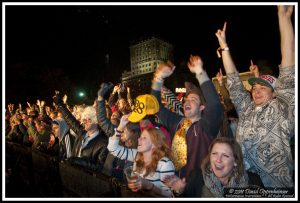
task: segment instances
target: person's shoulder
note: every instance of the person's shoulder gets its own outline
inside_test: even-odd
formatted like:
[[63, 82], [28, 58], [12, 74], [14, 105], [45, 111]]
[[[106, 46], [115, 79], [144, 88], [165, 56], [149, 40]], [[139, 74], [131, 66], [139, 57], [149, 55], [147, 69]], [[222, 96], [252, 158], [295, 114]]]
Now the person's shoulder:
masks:
[[163, 157], [158, 161], [163, 163], [172, 162], [170, 161], [172, 160], [167, 157]]

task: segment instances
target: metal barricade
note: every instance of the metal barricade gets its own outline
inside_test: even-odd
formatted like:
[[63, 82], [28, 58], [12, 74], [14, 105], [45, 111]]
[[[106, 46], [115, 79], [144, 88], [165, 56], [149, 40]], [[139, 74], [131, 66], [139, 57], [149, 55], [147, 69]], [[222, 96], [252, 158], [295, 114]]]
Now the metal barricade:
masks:
[[66, 162], [59, 163], [59, 167], [64, 195], [64, 196], [81, 197], [113, 197], [113, 191], [110, 179], [110, 177], [103, 174], [98, 174], [76, 165], [72, 165]]
[[33, 173], [32, 166], [31, 147], [26, 146], [16, 143], [6, 141], [5, 160], [6, 158], [6, 172], [10, 173], [6, 178], [5, 182], [7, 187], [6, 194], [7, 196], [16, 197], [29, 197], [36, 196], [34, 186]]
[[34, 181], [37, 189], [41, 197], [62, 197], [62, 193], [61, 186], [60, 176], [58, 164], [58, 157], [49, 155], [49, 154], [44, 153], [33, 148], [32, 153], [32, 166], [34, 173]]

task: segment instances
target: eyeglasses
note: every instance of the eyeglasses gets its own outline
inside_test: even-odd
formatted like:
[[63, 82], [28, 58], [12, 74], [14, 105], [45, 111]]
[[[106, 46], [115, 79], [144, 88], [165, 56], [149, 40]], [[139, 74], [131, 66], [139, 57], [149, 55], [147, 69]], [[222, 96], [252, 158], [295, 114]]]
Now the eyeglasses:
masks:
[[91, 123], [93, 121], [90, 119], [82, 119], [82, 123]]

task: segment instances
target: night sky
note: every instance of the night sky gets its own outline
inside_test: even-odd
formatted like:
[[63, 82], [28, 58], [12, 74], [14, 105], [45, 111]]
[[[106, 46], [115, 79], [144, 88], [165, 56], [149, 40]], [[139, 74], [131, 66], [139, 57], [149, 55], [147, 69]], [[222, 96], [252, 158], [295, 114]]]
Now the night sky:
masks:
[[[107, 6], [101, 5], [63, 6], [59, 5], [53, 6], [46, 6], [14, 5], [5, 7], [5, 51], [6, 63], [4, 67], [6, 71], [5, 78], [6, 103], [21, 103], [25, 105], [26, 101], [34, 102], [38, 99], [44, 100], [49, 103], [54, 94], [54, 90], [59, 90], [63, 93], [67, 93], [70, 103], [80, 102], [76, 95], [78, 91], [85, 91], [90, 99], [95, 99], [100, 83], [109, 81], [117, 83], [121, 81], [121, 73], [125, 70], [130, 70], [130, 64], [129, 47], [132, 42], [143, 37], [155, 36], [174, 44], [174, 62], [177, 67], [185, 67], [189, 54], [197, 54], [201, 56], [205, 67], [210, 77], [214, 77], [219, 68], [222, 67], [221, 59], [217, 58], [216, 51], [218, 43], [215, 33], [227, 20], [227, 40], [233, 57], [240, 72], [248, 71], [250, 59], [262, 66], [269, 66], [274, 67], [274, 74], [277, 74], [277, 66], [280, 62], [280, 44], [277, 15], [277, 7], [270, 5], [265, 6], [261, 5], [234, 5], [152, 6]], [[264, 65], [266, 60], [269, 65]]]

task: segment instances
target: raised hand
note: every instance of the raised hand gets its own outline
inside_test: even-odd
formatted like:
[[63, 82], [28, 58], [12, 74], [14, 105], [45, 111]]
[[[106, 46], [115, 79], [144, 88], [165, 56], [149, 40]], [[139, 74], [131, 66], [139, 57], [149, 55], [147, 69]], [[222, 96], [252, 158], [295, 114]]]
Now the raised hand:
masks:
[[41, 104], [39, 99], [38, 98], [36, 105], [37, 103], [37, 105], [39, 108]]
[[47, 115], [50, 115], [51, 111], [50, 107], [48, 106], [45, 107], [45, 108]]
[[226, 36], [226, 30], [227, 22], [225, 22], [222, 30], [218, 29], [216, 33], [214, 34], [217, 36], [219, 43], [219, 44], [222, 49], [226, 47], [227, 47]]
[[54, 104], [53, 102], [54, 105], [52, 106], [56, 106], [58, 104], [63, 103], [61, 96], [59, 92], [60, 91], [55, 91], [55, 95], [53, 97]]
[[249, 62], [251, 63], [249, 69], [252, 74], [256, 77], [259, 77], [259, 70], [257, 65], [254, 65], [252, 60]]
[[159, 64], [155, 72], [155, 78], [156, 78], [161, 81], [170, 76], [174, 72], [175, 68], [176, 68], [172, 62], [168, 61], [167, 63], [163, 63]]
[[[104, 97], [104, 96], [113, 85], [112, 83], [107, 83], [109, 84], [105, 83], [102, 83], [99, 90], [98, 89], [97, 95], [103, 97]], [[116, 89], [116, 86], [115, 87]]]
[[223, 86], [223, 78], [222, 69], [220, 68], [218, 73], [216, 75], [217, 80], [220, 86]]
[[30, 103], [28, 101], [27, 104], [30, 109], [32, 109], [32, 107]]
[[119, 95], [122, 89], [122, 84], [120, 82], [119, 87], [117, 90], [117, 91]]
[[65, 94], [62, 99], [64, 103], [65, 105], [67, 101], [67, 95]]
[[293, 12], [293, 5], [279, 5], [277, 6], [278, 10], [278, 15], [284, 16], [291, 17], [291, 16]]
[[292, 5], [279, 5], [278, 8], [278, 18], [280, 34], [280, 38], [281, 60], [281, 67], [286, 67], [291, 66], [295, 64], [295, 35], [292, 20], [291, 18], [293, 13], [293, 9], [294, 9]]
[[203, 68], [203, 63], [200, 57], [199, 56], [195, 56], [191, 55], [189, 61], [187, 65], [191, 72], [197, 74], [195, 75], [199, 74], [204, 71]]
[[41, 101], [40, 103], [40, 107], [43, 107], [45, 105], [45, 101]]
[[119, 125], [117, 129], [120, 131], [123, 131], [126, 125], [129, 121], [128, 120], [129, 114], [125, 115], [124, 115], [121, 117]]
[[14, 104], [8, 104], [8, 108], [9, 112], [12, 112], [14, 108]]

